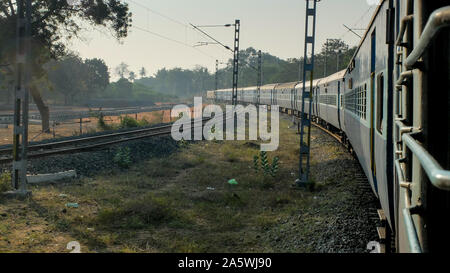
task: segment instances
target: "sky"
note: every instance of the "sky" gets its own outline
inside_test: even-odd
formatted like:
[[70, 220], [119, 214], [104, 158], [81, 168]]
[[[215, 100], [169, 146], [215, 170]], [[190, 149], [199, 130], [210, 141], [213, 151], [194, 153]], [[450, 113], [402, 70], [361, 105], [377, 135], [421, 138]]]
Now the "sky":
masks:
[[[192, 69], [198, 65], [206, 67], [211, 71], [215, 71], [215, 59], [225, 63], [233, 54], [219, 45], [192, 47], [199, 42], [210, 42], [210, 40], [191, 27], [190, 23], [197, 25], [219, 25], [234, 23], [235, 19], [239, 19], [241, 23], [240, 50], [251, 47], [285, 59], [303, 57], [304, 32], [306, 0], [138, 0], [122, 0], [128, 3], [133, 16], [133, 26], [130, 30], [128, 37], [119, 42], [105, 29], [88, 29], [82, 33], [83, 40], [75, 40], [71, 42], [70, 48], [84, 58], [102, 58], [111, 69], [111, 77], [116, 78], [112, 69], [122, 62], [127, 63], [132, 71], [138, 72], [144, 66], [151, 76], [160, 69], [180, 67], [186, 69]], [[362, 36], [368, 24], [377, 6], [368, 4], [373, 0], [322, 0], [317, 5], [316, 53], [320, 50], [327, 38], [341, 38], [350, 45], [358, 45], [360, 38], [346, 29], [343, 24], [355, 29]], [[232, 47], [234, 38], [234, 28], [202, 28], [209, 34], [224, 44]], [[150, 31], [170, 39], [161, 38]]]

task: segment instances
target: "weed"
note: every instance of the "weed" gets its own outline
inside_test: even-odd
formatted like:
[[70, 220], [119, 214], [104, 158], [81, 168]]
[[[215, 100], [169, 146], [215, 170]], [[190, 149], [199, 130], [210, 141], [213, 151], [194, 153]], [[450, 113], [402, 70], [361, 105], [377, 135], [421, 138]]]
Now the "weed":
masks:
[[130, 166], [132, 162], [131, 159], [131, 153], [129, 148], [127, 147], [123, 148], [119, 148], [119, 149], [115, 155], [114, 157], [114, 161], [120, 168], [124, 169], [128, 169]]
[[100, 130], [105, 131], [113, 130], [114, 128], [114, 126], [113, 125], [109, 125], [105, 123], [104, 117], [102, 113], [101, 113], [97, 115], [98, 121], [97, 126]]
[[278, 171], [279, 162], [279, 158], [277, 157], [275, 157], [272, 162], [271, 168], [270, 171], [271, 176], [274, 177], [277, 175]]
[[180, 139], [182, 140], [178, 141], [178, 146], [181, 148], [187, 148], [188, 146], [188, 142], [184, 139]]
[[0, 175], [0, 194], [1, 192], [5, 192], [12, 189], [11, 181], [11, 175], [9, 172], [5, 172], [1, 174]]
[[124, 117], [120, 116], [120, 123], [119, 127], [122, 128], [135, 128], [140, 126], [139, 122], [135, 119], [131, 117], [127, 116]]
[[253, 167], [256, 173], [259, 171], [259, 158], [256, 154], [253, 158]]
[[264, 172], [265, 175], [269, 175], [275, 178], [277, 174], [279, 169], [279, 157], [274, 157], [274, 158], [271, 164], [270, 164], [268, 159], [267, 154], [264, 150], [260, 152], [260, 156], [259, 158], [256, 154], [253, 158], [253, 168], [257, 173], [259, 170], [259, 159], [261, 163], [261, 168]]

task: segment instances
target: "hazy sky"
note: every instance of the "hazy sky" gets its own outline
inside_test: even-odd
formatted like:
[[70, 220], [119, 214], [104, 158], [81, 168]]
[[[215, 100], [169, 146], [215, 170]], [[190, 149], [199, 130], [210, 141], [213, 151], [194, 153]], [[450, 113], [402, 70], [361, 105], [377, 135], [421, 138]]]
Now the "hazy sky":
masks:
[[[232, 53], [216, 45], [211, 45], [193, 48], [193, 44], [210, 40], [191, 28], [188, 24], [202, 25], [234, 23], [235, 19], [241, 19], [241, 49], [253, 47], [285, 59], [303, 55], [305, 9], [306, 1], [302, 0], [140, 0], [124, 0], [129, 4], [133, 17], [133, 26], [128, 37], [119, 43], [106, 31], [92, 30], [83, 34], [84, 40], [72, 42], [72, 49], [79, 52], [83, 58], [102, 57], [112, 69], [122, 61], [130, 65], [131, 70], [137, 71], [144, 66], [150, 74], [154, 74], [159, 68], [192, 68], [196, 65], [202, 65], [214, 72], [216, 58], [223, 62], [232, 57]], [[319, 50], [327, 38], [341, 38], [351, 45], [357, 45], [360, 38], [344, 29], [343, 24], [359, 29], [366, 28], [375, 9], [375, 6], [369, 6], [366, 0], [322, 0], [318, 5], [317, 45], [315, 50]], [[225, 44], [232, 47], [234, 36], [234, 28], [205, 28], [204, 30]], [[179, 42], [168, 41], [140, 29], [149, 30]], [[364, 31], [356, 31], [362, 35]]]

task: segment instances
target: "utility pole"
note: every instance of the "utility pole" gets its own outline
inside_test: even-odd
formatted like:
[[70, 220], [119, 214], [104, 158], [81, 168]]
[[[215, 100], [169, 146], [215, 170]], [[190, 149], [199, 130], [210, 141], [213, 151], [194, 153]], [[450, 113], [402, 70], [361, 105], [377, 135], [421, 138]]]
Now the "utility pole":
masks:
[[327, 63], [328, 55], [329, 47], [328, 49], [329, 43], [329, 39], [326, 40], [325, 48], [326, 46], [325, 55], [325, 60], [324, 75], [324, 79], [327, 75]]
[[[320, 0], [306, 0], [306, 12], [305, 35], [303, 74], [302, 103], [300, 138], [299, 172], [299, 177], [296, 181], [296, 186], [309, 187], [313, 186], [309, 178], [310, 171], [311, 131], [311, 116], [313, 92], [314, 68], [314, 60], [315, 40], [317, 4]], [[307, 73], [309, 73], [310, 85], [309, 90], [306, 90], [306, 85]], [[309, 111], [307, 112], [305, 100], [308, 99]], [[311, 48], [311, 56], [308, 56], [308, 48]], [[308, 27], [310, 22], [312, 22], [312, 28]], [[310, 7], [312, 1], [314, 6]], [[312, 29], [312, 33], [308, 32]]]
[[235, 20], [235, 32], [234, 47], [233, 54], [234, 52], [233, 67], [233, 77], [232, 98], [232, 105], [235, 106], [237, 105], [237, 90], [238, 86], [239, 70], [239, 50], [240, 30], [240, 20]]
[[258, 63], [257, 80], [257, 93], [256, 104], [259, 105], [260, 103], [260, 94], [262, 83], [262, 53], [260, 49], [258, 52]]
[[340, 71], [339, 70], [340, 64], [340, 56], [342, 52], [341, 50], [338, 50], [337, 55], [337, 68], [336, 72]]
[[218, 70], [219, 62], [220, 61], [216, 60], [216, 64], [215, 79], [215, 91], [219, 90], [218, 89], [218, 72], [219, 74]]
[[27, 196], [31, 192], [27, 191], [27, 159], [28, 137], [28, 123], [29, 85], [31, 78], [31, 50], [30, 46], [31, 42], [31, 0], [17, 0], [17, 18], [16, 61], [16, 69], [14, 112], [13, 158], [12, 185], [14, 190], [13, 193], [19, 196]]
[[[215, 43], [200, 43], [199, 45], [217, 44], [220, 45], [226, 49], [232, 51], [234, 56], [233, 59], [233, 76], [232, 101], [232, 105], [235, 106], [237, 105], [237, 93], [239, 74], [239, 51], [240, 29], [240, 20], [236, 19], [235, 24], [215, 25], [209, 25], [197, 26], [190, 24], [194, 29], [200, 32], [207, 37]], [[230, 27], [235, 26], [234, 49], [232, 49], [228, 46], [225, 45], [201, 29], [199, 28], [214, 27]]]

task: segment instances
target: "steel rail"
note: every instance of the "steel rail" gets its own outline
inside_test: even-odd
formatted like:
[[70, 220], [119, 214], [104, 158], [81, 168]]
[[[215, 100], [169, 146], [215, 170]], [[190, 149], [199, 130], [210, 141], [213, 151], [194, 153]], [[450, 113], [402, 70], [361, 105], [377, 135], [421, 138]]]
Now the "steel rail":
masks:
[[[123, 136], [132, 135], [140, 133], [144, 133], [161, 130], [167, 128], [171, 128], [172, 124], [167, 125], [142, 129], [133, 130], [121, 132], [105, 134], [95, 136], [87, 137], [76, 139], [66, 140], [41, 144], [30, 145], [28, 151], [34, 151], [42, 149], [49, 149], [68, 145], [72, 145], [82, 143], [109, 138]], [[0, 149], [0, 155], [9, 153], [13, 152], [11, 148]]]
[[[137, 133], [148, 132], [152, 132], [137, 136], [133, 136], [116, 140], [109, 141], [76, 147], [73, 147], [55, 150], [43, 151], [36, 153], [32, 153], [28, 155], [28, 158], [39, 158], [53, 155], [66, 154], [88, 151], [93, 149], [107, 146], [130, 141], [151, 137], [162, 136], [171, 134], [171, 130], [173, 123], [168, 125], [162, 126], [124, 132], [110, 134], [84, 138], [74, 140], [62, 141], [55, 143], [49, 143], [31, 146], [35, 150], [40, 150], [43, 146], [48, 147], [46, 146], [54, 147], [55, 144], [60, 146], [64, 146], [76, 143], [83, 143], [92, 141], [94, 139], [102, 139], [126, 135], [134, 135]], [[6, 164], [11, 162], [13, 158], [10, 157], [6, 158], [0, 158], [0, 164]], [[216, 118], [220, 118], [215, 116], [210, 118], [203, 118], [201, 127], [203, 127], [203, 123], [210, 120]], [[195, 121], [191, 120], [191, 126], [193, 122], [194, 124], [192, 130], [201, 126], [195, 126]], [[226, 112], [224, 116], [222, 113], [222, 118], [230, 119]], [[235, 115], [239, 112], [234, 111]], [[166, 131], [162, 129], [170, 129]], [[36, 148], [40, 145], [40, 149]], [[11, 149], [8, 150], [11, 152]]]

